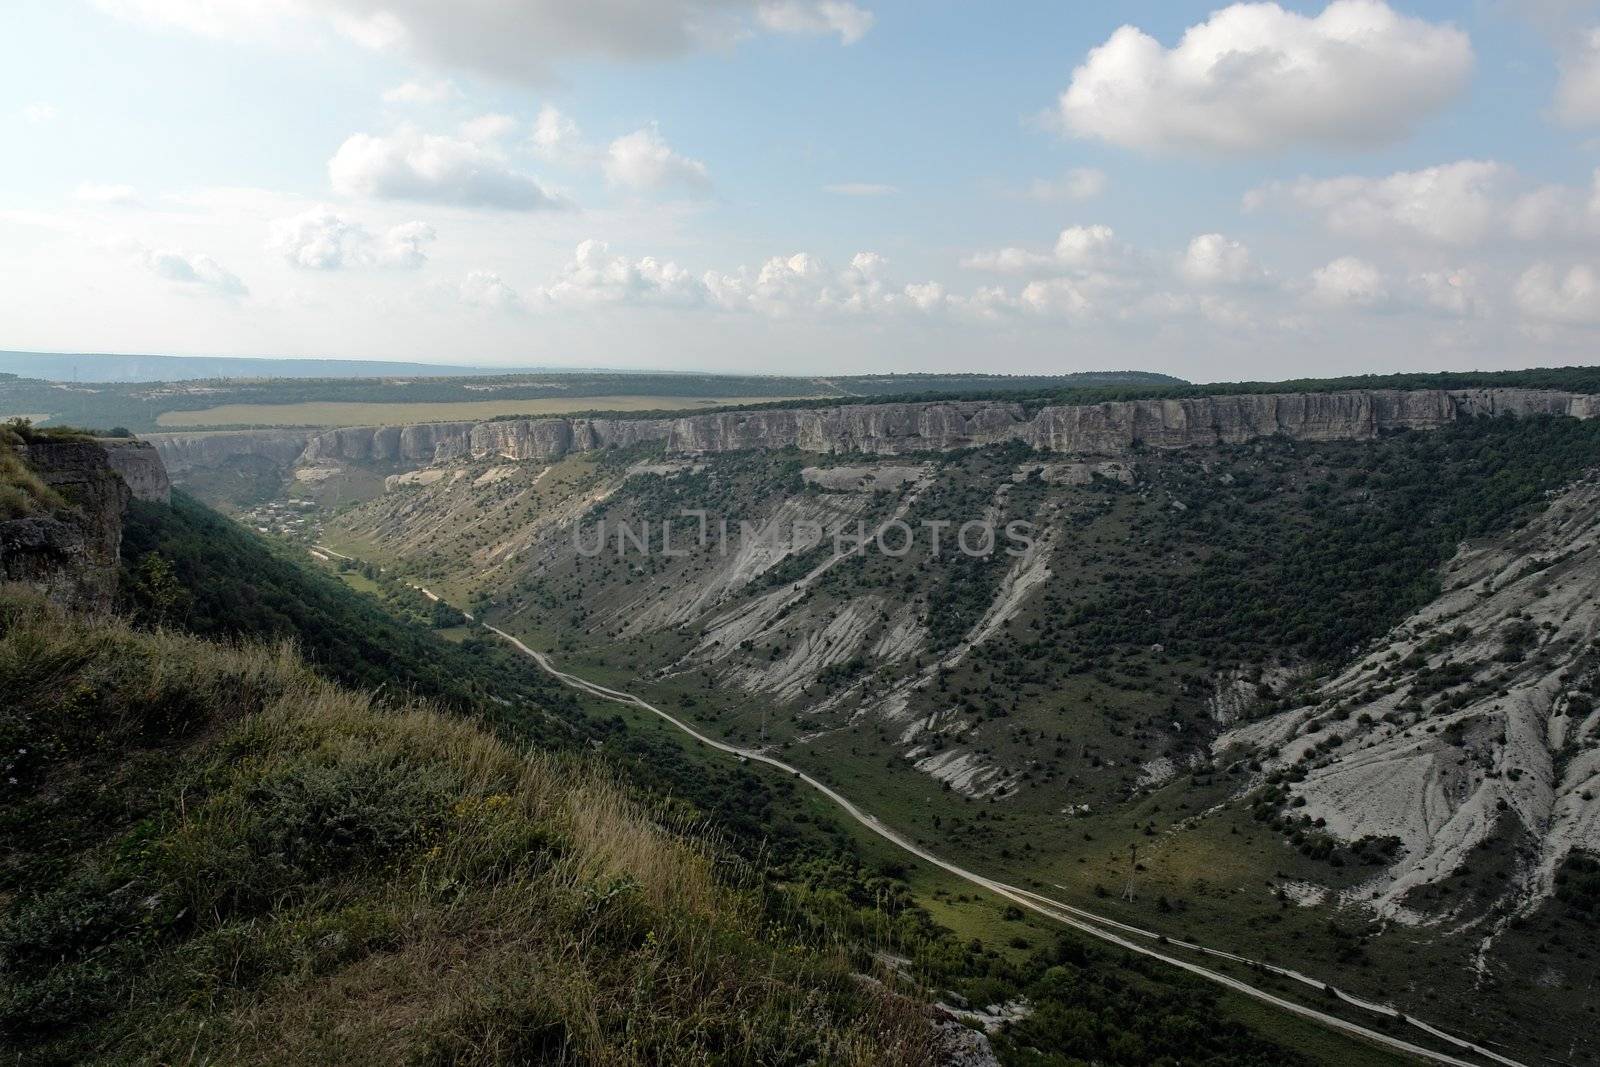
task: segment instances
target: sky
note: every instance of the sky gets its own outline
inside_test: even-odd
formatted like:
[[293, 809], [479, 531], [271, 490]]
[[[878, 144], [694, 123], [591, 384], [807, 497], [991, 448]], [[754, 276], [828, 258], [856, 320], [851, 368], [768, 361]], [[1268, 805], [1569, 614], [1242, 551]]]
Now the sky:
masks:
[[1600, 1], [1518, 0], [1091, 4], [1014, 0], [9, 0], [0, 47], [0, 349], [349, 358], [795, 374], [961, 371], [1043, 373], [1136, 367], [1206, 381], [1591, 363], [1600, 331]]

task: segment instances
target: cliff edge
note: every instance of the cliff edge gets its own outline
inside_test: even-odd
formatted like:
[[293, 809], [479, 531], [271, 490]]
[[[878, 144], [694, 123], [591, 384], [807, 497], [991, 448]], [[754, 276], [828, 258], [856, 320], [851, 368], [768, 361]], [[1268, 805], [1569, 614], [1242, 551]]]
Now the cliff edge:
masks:
[[6, 430], [7, 477], [27, 488], [0, 517], [0, 581], [20, 583], [73, 610], [95, 613], [111, 610], [117, 589], [124, 513], [131, 499], [169, 502], [171, 485], [155, 447], [141, 441], [51, 434], [23, 438]]

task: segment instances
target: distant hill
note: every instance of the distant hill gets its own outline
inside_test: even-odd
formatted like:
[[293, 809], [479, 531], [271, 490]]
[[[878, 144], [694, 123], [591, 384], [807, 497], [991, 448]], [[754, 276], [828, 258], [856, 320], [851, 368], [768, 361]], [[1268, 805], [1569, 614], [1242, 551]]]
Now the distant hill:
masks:
[[[150, 383], [226, 379], [292, 378], [297, 379], [456, 378], [523, 374], [651, 376], [722, 377], [697, 371], [651, 371], [572, 367], [455, 365], [418, 362], [307, 358], [177, 356], [157, 354], [51, 353], [0, 350], [0, 372], [44, 381], [94, 383]], [[773, 379], [819, 384], [825, 381], [838, 382], [838, 392], [860, 395], [927, 390], [1030, 388], [1067, 385], [1187, 384], [1182, 379], [1163, 374], [1138, 371], [1089, 371], [1047, 376], [971, 374], [886, 374], [825, 379], [816, 377], [771, 375]]]
[[297, 358], [201, 357], [144, 354], [54, 353], [0, 351], [0, 372], [53, 381], [115, 383], [145, 383], [227, 378], [328, 378], [439, 377], [498, 374], [541, 369], [529, 367], [507, 368], [402, 362]]

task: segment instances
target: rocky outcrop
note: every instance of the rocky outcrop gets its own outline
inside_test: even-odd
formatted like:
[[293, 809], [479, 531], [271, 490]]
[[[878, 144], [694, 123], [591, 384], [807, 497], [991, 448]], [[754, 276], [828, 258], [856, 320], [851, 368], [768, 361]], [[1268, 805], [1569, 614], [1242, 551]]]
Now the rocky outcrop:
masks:
[[20, 457], [44, 482], [67, 502], [69, 509], [50, 514], [36, 514], [0, 523], [0, 578], [34, 587], [53, 601], [75, 610], [97, 612], [109, 611], [115, 598], [119, 568], [123, 515], [130, 499], [166, 500], [170, 492], [164, 470], [153, 449], [139, 441], [43, 440], [17, 446]]
[[143, 438], [154, 446], [168, 474], [178, 478], [193, 470], [220, 467], [239, 457], [262, 457], [282, 468], [291, 467], [299, 460], [316, 432], [308, 430], [249, 430], [239, 431], [153, 433]]
[[1600, 414], [1600, 397], [1547, 390], [1479, 389], [1474, 390], [1358, 390], [1324, 393], [1256, 394], [1047, 406], [1032, 413], [1019, 402], [981, 401], [869, 404], [724, 412], [665, 419], [549, 418], [348, 428], [326, 431], [256, 431], [150, 435], [170, 471], [178, 476], [196, 467], [219, 466], [239, 455], [265, 456], [282, 465], [355, 462], [427, 464], [462, 458], [549, 462], [575, 452], [659, 442], [674, 455], [791, 448], [815, 453], [896, 455], [947, 451], [1019, 440], [1042, 451], [1121, 458], [1140, 448], [1168, 449], [1235, 443], [1275, 434], [1308, 441], [1367, 439], [1396, 430], [1429, 430], [1472, 415], [1555, 414], [1590, 417]]
[[469, 422], [444, 422], [392, 427], [361, 427], [340, 429], [319, 433], [310, 438], [300, 458], [301, 463], [313, 464], [332, 461], [432, 463], [465, 456], [469, 437], [476, 424]]
[[98, 442], [105, 450], [109, 466], [121, 477], [135, 499], [166, 504], [170, 503], [171, 485], [165, 465], [155, 447], [146, 441], [130, 439], [103, 439]]

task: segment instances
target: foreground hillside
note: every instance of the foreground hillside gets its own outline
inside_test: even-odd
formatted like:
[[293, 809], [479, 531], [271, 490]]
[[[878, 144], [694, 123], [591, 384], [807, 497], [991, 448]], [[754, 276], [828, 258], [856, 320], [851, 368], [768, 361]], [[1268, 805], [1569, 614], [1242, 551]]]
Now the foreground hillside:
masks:
[[0, 598], [0, 729], [8, 755], [0, 932], [0, 1028], [12, 1055], [28, 1062], [524, 1062], [548, 1059], [609, 1063], [762, 1062], [930, 1063], [934, 1032], [919, 1008], [853, 978], [842, 961], [764, 930], [758, 903], [735, 885], [708, 848], [659, 825], [608, 777], [582, 762], [522, 752], [422, 705], [385, 706], [319, 679], [286, 648], [214, 645], [170, 633], [139, 633], [116, 621], [74, 621], [28, 596]]
[[[329, 574], [180, 494], [83, 492], [112, 485], [60, 479], [109, 465], [116, 443], [85, 440], [76, 452], [30, 450], [6, 475], [19, 484], [31, 473], [70, 492], [52, 503], [69, 529], [94, 521], [121, 538], [120, 621], [103, 600], [69, 618], [37, 597], [77, 605], [61, 584], [79, 564], [57, 553], [0, 597], [0, 743], [8, 754], [0, 806], [0, 1039], [16, 1062], [160, 1062], [345, 1061], [883, 1062], [1074, 1064], [1390, 1064], [1387, 1054], [1184, 977], [1146, 957], [1104, 949], [854, 836], [797, 783], [683, 742], [658, 720], [583, 701], [402, 584], [371, 568]], [[248, 643], [211, 645], [162, 626]], [[415, 703], [422, 694], [456, 719]]]

